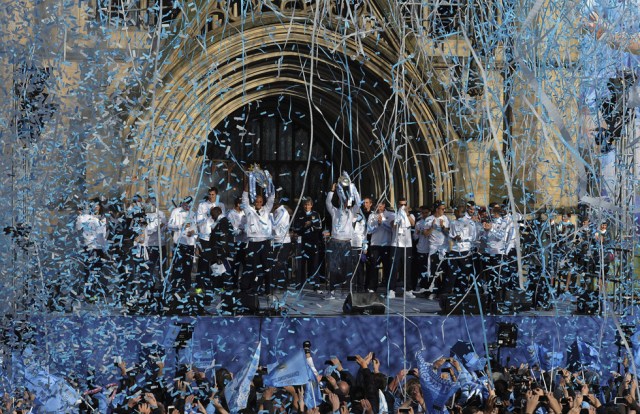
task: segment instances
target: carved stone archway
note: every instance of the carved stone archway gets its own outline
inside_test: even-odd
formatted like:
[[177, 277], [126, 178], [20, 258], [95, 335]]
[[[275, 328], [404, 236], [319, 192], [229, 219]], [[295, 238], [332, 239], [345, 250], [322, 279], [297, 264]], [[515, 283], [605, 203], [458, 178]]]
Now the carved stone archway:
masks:
[[[179, 51], [169, 55], [161, 70], [161, 84], [157, 88], [154, 100], [146, 103], [153, 108], [129, 119], [129, 132], [136, 145], [133, 191], [145, 191], [144, 186], [156, 183], [164, 200], [174, 199], [194, 193], [200, 182], [203, 159], [196, 156], [209, 132], [227, 116], [248, 103], [284, 94], [309, 103], [310, 112], [329, 125], [345, 115], [345, 110], [359, 118], [356, 137], [359, 149], [370, 163], [361, 171], [372, 184], [376, 194], [384, 194], [391, 200], [400, 195], [407, 195], [412, 206], [427, 203], [436, 198], [448, 200], [452, 197], [454, 185], [452, 175], [448, 173], [451, 162], [445, 143], [457, 137], [448, 126], [431, 90], [425, 83], [419, 66], [407, 63], [401, 76], [410, 83], [419, 86], [419, 93], [394, 95], [394, 81], [399, 75], [395, 68], [397, 62], [407, 57], [401, 55], [393, 38], [383, 41], [374, 37], [359, 39], [353, 33], [324, 30], [320, 35], [304, 17], [285, 21], [273, 13], [264, 16], [260, 21], [243, 22], [242, 30], [208, 33], [204, 49], [202, 40], [187, 41]], [[397, 100], [401, 102], [412, 121], [394, 124]], [[337, 131], [330, 137], [316, 137], [316, 139], [333, 139], [349, 151], [344, 138]], [[336, 89], [350, 88], [348, 95]], [[345, 106], [345, 95], [351, 101]], [[341, 44], [339, 53], [334, 49]]]

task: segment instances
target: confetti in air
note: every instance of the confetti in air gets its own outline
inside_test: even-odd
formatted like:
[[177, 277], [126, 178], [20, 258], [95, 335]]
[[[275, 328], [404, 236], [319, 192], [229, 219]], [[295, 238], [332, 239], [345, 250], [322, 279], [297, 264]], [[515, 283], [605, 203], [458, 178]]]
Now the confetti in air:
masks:
[[[640, 108], [640, 12], [636, 0], [519, 1], [426, 0], [14, 0], [0, 10], [2, 101], [0, 105], [1, 166], [0, 253], [0, 388], [13, 395], [24, 386], [35, 395], [36, 412], [78, 412], [77, 400], [103, 411], [130, 403], [142, 411], [174, 400], [158, 396], [133, 404], [135, 389], [153, 393], [151, 383], [170, 393], [185, 395], [192, 363], [218, 389], [210, 409], [234, 412], [257, 404], [251, 378], [265, 366], [300, 367], [290, 390], [275, 392], [270, 405], [285, 398], [292, 407], [320, 407], [327, 377], [342, 369], [335, 356], [353, 371], [382, 363], [381, 372], [401, 376], [388, 383], [399, 395], [422, 383], [430, 412], [446, 410], [441, 404], [458, 390], [461, 403], [483, 393], [493, 369], [483, 358], [514, 365], [528, 362], [537, 381], [558, 381], [539, 374], [559, 367], [597, 373], [605, 384], [608, 371], [635, 371], [638, 285], [636, 281]], [[223, 397], [234, 373], [231, 409]], [[176, 406], [204, 405], [204, 394]], [[372, 408], [384, 411], [376, 393]], [[124, 377], [130, 382], [109, 387]]]

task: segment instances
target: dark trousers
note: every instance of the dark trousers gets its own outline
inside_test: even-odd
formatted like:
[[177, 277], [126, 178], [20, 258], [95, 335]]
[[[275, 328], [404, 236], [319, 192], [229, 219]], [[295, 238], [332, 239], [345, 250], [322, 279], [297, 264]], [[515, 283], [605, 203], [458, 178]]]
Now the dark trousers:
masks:
[[392, 250], [393, 258], [390, 273], [390, 278], [388, 282], [389, 291], [396, 290], [397, 283], [400, 281], [402, 285], [402, 289], [406, 289], [408, 291], [414, 290], [416, 282], [412, 271], [412, 267], [413, 251], [412, 247], [393, 247]]
[[513, 247], [505, 257], [506, 262], [507, 260], [507, 265], [506, 274], [504, 275], [503, 288], [512, 290], [519, 287], [518, 278], [517, 252]]
[[271, 279], [275, 288], [278, 289], [283, 289], [287, 286], [287, 282], [291, 273], [290, 259], [292, 248], [292, 243], [285, 243], [281, 244], [273, 244], [273, 258], [274, 258], [272, 270], [272, 275]]
[[351, 289], [356, 292], [366, 292], [366, 270], [365, 266], [366, 262], [366, 257], [363, 256], [361, 248], [352, 248], [351, 254], [352, 262], [353, 273], [350, 280]]
[[201, 300], [203, 305], [207, 306], [212, 302], [215, 288], [223, 288], [222, 277], [213, 277], [211, 270], [211, 266], [213, 265], [215, 260], [211, 241], [208, 241], [200, 239], [199, 241], [201, 249], [198, 259], [196, 278], [196, 286], [198, 299]]
[[145, 280], [145, 285], [148, 290], [150, 300], [146, 301], [148, 306], [153, 307], [158, 303], [162, 292], [162, 285], [160, 275], [161, 270], [166, 262], [166, 250], [165, 246], [160, 247], [156, 245], [157, 246], [147, 246], [148, 258], [143, 266], [142, 278]]
[[327, 249], [328, 262], [329, 266], [330, 288], [331, 291], [335, 290], [338, 285], [350, 279], [353, 273], [353, 264], [351, 246], [351, 242], [347, 241], [331, 239], [329, 242]]
[[232, 264], [232, 284], [234, 290], [239, 288], [242, 272], [244, 271], [244, 267], [246, 251], [246, 243], [236, 241], [232, 256], [233, 261]]
[[429, 253], [422, 253], [418, 252], [416, 255], [415, 265], [414, 268], [416, 276], [417, 283], [417, 287], [421, 289], [428, 289], [432, 280], [429, 276]]
[[[377, 246], [369, 246], [368, 252], [369, 260], [369, 265], [367, 271], [367, 288], [376, 292], [378, 285], [378, 265], [382, 262], [383, 270], [383, 279], [385, 283], [389, 280], [389, 276], [391, 271], [391, 252], [389, 246]], [[386, 285], [384, 287], [386, 290]]]
[[82, 253], [84, 264], [85, 262], [85, 270], [84, 285], [82, 290], [86, 298], [92, 298], [100, 294], [105, 295], [104, 288], [101, 278], [101, 271], [107, 260], [107, 256], [104, 250], [100, 249], [87, 249], [85, 248]]
[[472, 253], [470, 251], [458, 252], [453, 251], [448, 254], [448, 256], [451, 279], [450, 284], [454, 293], [464, 293], [472, 284], [475, 271]]
[[435, 294], [450, 292], [450, 287], [448, 284], [450, 280], [450, 272], [447, 260], [441, 260], [439, 253], [434, 253], [429, 256], [430, 264], [430, 276], [428, 282], [429, 287], [433, 281], [434, 285], [433, 292]]
[[245, 252], [245, 265], [240, 284], [240, 290], [257, 293], [264, 283], [264, 292], [268, 294], [271, 293], [271, 289], [270, 270], [272, 266], [271, 245], [271, 240], [256, 242], [248, 241]]
[[143, 284], [141, 277], [145, 263], [143, 256], [143, 246], [132, 242], [127, 241], [127, 243], [122, 243], [125, 247], [126, 256], [123, 265], [119, 266], [120, 277], [119, 292], [120, 299], [123, 305], [128, 306], [133, 306], [138, 303], [140, 296], [143, 292]]
[[325, 282], [325, 278], [323, 273], [320, 248], [318, 244], [302, 242], [301, 246], [300, 259], [300, 268], [297, 274], [297, 287], [300, 288], [306, 282], [314, 286], [316, 289], [321, 287]]
[[175, 246], [171, 276], [170, 275], [171, 296], [175, 293], [181, 296], [185, 295], [191, 287], [191, 275], [193, 264], [193, 259], [195, 252], [195, 246], [191, 246], [182, 244]]
[[482, 257], [490, 305], [491, 309], [495, 311], [498, 301], [502, 300], [506, 286], [507, 275], [509, 274], [508, 269], [507, 256], [500, 254], [484, 254]]

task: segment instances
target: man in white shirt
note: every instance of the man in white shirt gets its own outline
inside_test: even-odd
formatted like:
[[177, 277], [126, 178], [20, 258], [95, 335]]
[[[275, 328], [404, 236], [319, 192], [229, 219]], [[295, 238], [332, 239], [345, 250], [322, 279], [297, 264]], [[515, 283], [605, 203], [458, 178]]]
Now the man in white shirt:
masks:
[[503, 218], [503, 210], [499, 203], [492, 203], [490, 206], [490, 220], [483, 223], [485, 250], [483, 254], [483, 264], [486, 274], [490, 305], [493, 311], [496, 311], [499, 294], [505, 282], [504, 278], [509, 275], [506, 257], [507, 251], [507, 240], [510, 222]]
[[245, 231], [246, 219], [244, 212], [241, 207], [242, 201], [241, 197], [236, 197], [234, 201], [234, 207], [226, 213], [231, 224], [234, 237], [234, 248], [231, 253], [230, 258], [233, 268], [231, 278], [234, 288], [238, 288], [238, 283], [241, 273], [241, 268], [244, 261], [246, 244], [247, 240]]
[[346, 279], [350, 279], [353, 272], [353, 262], [351, 248], [351, 242], [353, 238], [354, 225], [357, 214], [360, 208], [360, 196], [357, 190], [350, 193], [354, 198], [352, 205], [348, 204], [349, 200], [340, 200], [340, 204], [338, 208], [334, 206], [332, 200], [338, 184], [334, 183], [331, 190], [327, 193], [326, 202], [326, 208], [332, 219], [332, 227], [331, 238], [327, 247], [327, 252], [329, 267], [330, 290], [329, 299], [335, 299], [335, 288]]
[[[445, 281], [448, 280], [449, 270], [447, 261], [445, 260], [449, 247], [449, 220], [445, 213], [446, 205], [441, 201], [435, 201], [433, 209], [433, 215], [426, 219], [425, 228], [425, 233], [429, 238], [429, 248], [430, 274], [429, 283], [433, 282], [433, 289], [430, 298], [432, 299], [437, 296]], [[440, 272], [440, 277], [437, 276]]]
[[506, 250], [507, 270], [504, 276], [505, 282], [503, 287], [507, 289], [514, 289], [518, 287], [518, 271], [517, 260], [516, 241], [524, 226], [524, 216], [517, 211], [513, 214], [508, 200], [504, 200], [502, 206], [501, 205], [503, 218], [508, 222], [506, 241]]
[[391, 269], [391, 249], [392, 233], [391, 224], [394, 214], [386, 209], [386, 201], [380, 200], [377, 205], [376, 211], [370, 214], [367, 222], [368, 232], [371, 237], [370, 244], [368, 248], [369, 263], [367, 275], [367, 287], [370, 292], [375, 292], [378, 286], [378, 266], [382, 262], [384, 287], [385, 292], [387, 288], [386, 284], [389, 280]]
[[239, 288], [243, 291], [257, 293], [264, 282], [264, 292], [269, 295], [271, 291], [269, 280], [266, 280], [269, 276], [273, 261], [271, 253], [272, 252], [271, 243], [273, 236], [273, 229], [270, 217], [270, 213], [273, 207], [275, 199], [275, 193], [270, 194], [265, 204], [264, 196], [258, 194], [255, 198], [254, 206], [250, 204], [248, 189], [248, 180], [245, 180], [244, 190], [242, 194], [242, 202], [241, 207], [245, 215], [245, 232], [248, 240], [245, 253], [245, 268], [242, 275]]
[[196, 216], [198, 227], [198, 248], [197, 250], [199, 257], [197, 269], [197, 278], [201, 285], [209, 285], [212, 277], [211, 270], [211, 266], [212, 250], [210, 244], [211, 224], [212, 222], [210, 214], [211, 208], [219, 206], [224, 214], [225, 210], [224, 204], [218, 201], [218, 189], [214, 187], [209, 188], [207, 197], [198, 205]]
[[107, 259], [107, 229], [106, 220], [102, 213], [102, 207], [98, 199], [94, 199], [89, 204], [85, 206], [76, 220], [75, 226], [76, 230], [80, 232], [81, 239], [81, 243], [83, 250], [82, 254], [86, 268], [84, 281], [83, 292], [86, 299], [93, 302], [97, 299], [97, 295], [102, 289], [100, 285], [100, 271]]
[[354, 223], [354, 230], [351, 242], [351, 252], [353, 272], [350, 283], [352, 289], [356, 292], [366, 292], [366, 275], [365, 271], [366, 257], [365, 253], [368, 249], [367, 232], [367, 226], [365, 217], [362, 211], [358, 211]]
[[175, 208], [172, 212], [168, 224], [168, 229], [173, 232], [174, 252], [171, 268], [170, 284], [171, 288], [170, 294], [173, 301], [175, 292], [181, 297], [185, 296], [191, 287], [191, 275], [195, 251], [197, 232], [197, 222], [195, 213], [191, 211], [192, 197], [186, 196], [182, 201], [179, 207]]
[[430, 272], [429, 267], [429, 237], [426, 225], [427, 218], [431, 216], [431, 211], [429, 207], [423, 205], [420, 208], [420, 219], [416, 221], [413, 237], [415, 243], [417, 256], [416, 259], [416, 265], [414, 271], [417, 282], [418, 280], [416, 290], [412, 293], [417, 294], [421, 294], [428, 290], [430, 282], [429, 276]]
[[141, 276], [147, 288], [150, 295], [149, 304], [149, 310], [154, 310], [155, 306], [159, 304], [159, 297], [162, 291], [160, 274], [167, 258], [164, 236], [167, 226], [167, 218], [163, 211], [158, 208], [155, 196], [148, 196], [145, 208], [146, 213], [143, 245], [145, 261]]
[[445, 284], [455, 293], [464, 294], [469, 286], [473, 283], [472, 279], [475, 272], [473, 260], [472, 247], [476, 239], [476, 228], [475, 224], [468, 215], [464, 215], [466, 211], [465, 207], [457, 207], [454, 212], [456, 219], [450, 225], [449, 236], [452, 242], [448, 257], [452, 280]]
[[202, 222], [208, 217], [210, 217], [210, 212], [211, 208], [216, 206], [221, 208], [223, 214], [227, 213], [226, 212], [225, 204], [219, 201], [219, 193], [217, 187], [211, 187], [208, 191], [207, 195], [203, 201], [198, 205], [197, 213], [198, 225]]
[[279, 203], [275, 208], [271, 216], [273, 231], [273, 255], [274, 261], [272, 271], [271, 282], [276, 289], [284, 289], [287, 285], [287, 280], [290, 273], [289, 259], [292, 251], [292, 243], [289, 230], [291, 219], [291, 212], [289, 207]]
[[402, 281], [404, 294], [408, 298], [416, 298], [412, 292], [416, 287], [416, 281], [413, 276], [412, 267], [413, 250], [411, 229], [415, 224], [415, 218], [408, 208], [406, 198], [399, 198], [397, 206], [397, 211], [394, 215], [391, 225], [392, 231], [392, 268], [390, 272], [390, 278], [387, 285], [389, 298], [394, 298], [398, 280]]

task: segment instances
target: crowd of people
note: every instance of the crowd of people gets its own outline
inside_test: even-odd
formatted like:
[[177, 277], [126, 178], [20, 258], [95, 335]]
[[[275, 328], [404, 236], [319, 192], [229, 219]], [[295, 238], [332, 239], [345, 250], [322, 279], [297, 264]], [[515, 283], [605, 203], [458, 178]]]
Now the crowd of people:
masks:
[[[77, 219], [76, 228], [81, 234], [86, 272], [82, 291], [89, 302], [105, 296], [104, 267], [109, 262], [116, 271], [118, 297], [126, 309], [155, 312], [193, 299], [200, 308], [207, 308], [221, 292], [239, 292], [268, 296], [278, 290], [310, 288], [335, 300], [337, 288], [348, 286], [351, 291], [376, 293], [388, 298], [421, 296], [432, 300], [454, 294], [461, 294], [475, 286], [488, 295], [492, 309], [504, 299], [504, 293], [520, 288], [516, 244], [520, 245], [530, 285], [538, 289], [576, 292], [578, 275], [589, 289], [598, 289], [596, 275], [606, 275], [613, 260], [613, 243], [605, 221], [595, 230], [587, 217], [580, 217], [577, 226], [568, 212], [558, 220], [553, 217], [526, 219], [519, 214], [513, 215], [507, 204], [493, 203], [486, 207], [476, 206], [472, 200], [451, 207], [453, 217], [447, 215], [447, 206], [441, 201], [413, 210], [401, 196], [392, 207], [386, 199], [361, 198], [355, 185], [334, 183], [326, 195], [324, 215], [315, 210], [312, 198], [303, 198], [296, 214], [275, 191], [260, 193], [246, 184], [241, 196], [234, 200], [233, 207], [227, 210], [216, 187], [210, 188], [205, 199], [196, 206], [192, 197], [185, 197], [167, 218], [152, 195], [145, 200], [136, 194], [125, 209], [120, 202], [105, 206], [98, 200], [89, 203]], [[167, 251], [166, 232], [172, 233], [172, 248]]]
[[480, 358], [469, 343], [459, 341], [450, 349], [449, 356], [427, 361], [424, 353], [418, 352], [414, 361], [396, 373], [389, 373], [374, 352], [347, 357], [345, 361], [334, 355], [324, 363], [325, 368], [318, 367], [310, 342], [306, 341], [302, 350], [290, 352], [278, 362], [264, 366], [258, 366], [259, 351], [245, 368], [234, 374], [224, 367], [202, 369], [190, 364], [180, 364], [168, 375], [165, 369], [165, 358], [160, 348], [147, 353], [134, 364], [120, 357], [115, 361], [116, 380], [102, 386], [92, 373], [81, 379], [72, 377], [64, 379], [62, 384], [35, 390], [23, 387], [3, 396], [0, 413], [19, 414], [34, 412], [153, 414], [301, 413], [408, 414], [428, 413], [545, 414], [627, 413], [639, 410], [637, 380], [624, 363], [624, 372], [611, 372], [605, 377], [594, 367], [567, 361], [567, 366], [549, 366], [549, 361], [543, 357], [517, 366], [502, 366], [498, 358]]

